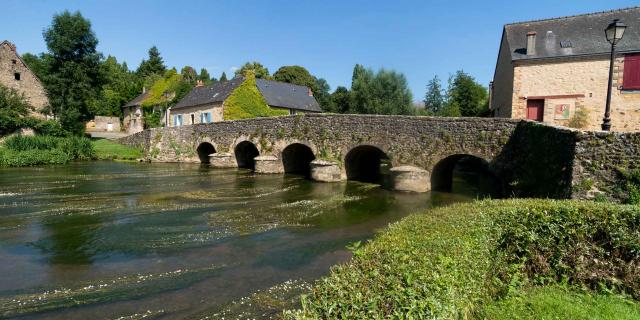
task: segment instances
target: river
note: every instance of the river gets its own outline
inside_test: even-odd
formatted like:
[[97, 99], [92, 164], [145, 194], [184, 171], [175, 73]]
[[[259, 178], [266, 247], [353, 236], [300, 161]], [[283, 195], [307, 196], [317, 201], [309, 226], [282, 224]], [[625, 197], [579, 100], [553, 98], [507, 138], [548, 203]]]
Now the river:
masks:
[[349, 244], [371, 238], [377, 231], [411, 213], [422, 212], [428, 207], [469, 200], [472, 196], [447, 193], [410, 194], [384, 190], [374, 185], [356, 182], [316, 183], [294, 175], [257, 175], [245, 170], [211, 168], [193, 164], [148, 164], [105, 162], [80, 162], [62, 166], [0, 169], [0, 317], [40, 319], [166, 319], [267, 318], [280, 313], [282, 308], [294, 306], [313, 280], [327, 274], [331, 266], [350, 260]]

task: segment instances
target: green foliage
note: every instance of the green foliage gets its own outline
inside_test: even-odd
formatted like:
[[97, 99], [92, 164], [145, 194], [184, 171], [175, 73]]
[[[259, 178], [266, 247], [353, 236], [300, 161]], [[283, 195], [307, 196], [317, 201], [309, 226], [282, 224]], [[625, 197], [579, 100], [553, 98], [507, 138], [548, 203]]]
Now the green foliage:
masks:
[[276, 116], [289, 114], [288, 110], [273, 109], [268, 106], [264, 98], [256, 86], [255, 78], [251, 72], [248, 72], [245, 81], [233, 91], [225, 101], [225, 106], [223, 111], [225, 120], [233, 120], [260, 117]]
[[82, 133], [84, 129], [84, 123], [93, 117], [89, 104], [96, 97], [104, 81], [101, 75], [99, 66], [101, 55], [96, 49], [98, 41], [94, 33], [91, 29], [91, 23], [78, 12], [72, 14], [65, 10], [63, 13], [54, 15], [52, 25], [44, 31], [44, 36], [51, 59], [48, 67], [49, 73], [43, 80], [48, 94], [53, 114], [57, 116], [65, 130], [75, 133]]
[[202, 81], [204, 85], [208, 85], [212, 83], [218, 81], [214, 78], [212, 79], [209, 73], [206, 68], [201, 68], [200, 72], [197, 78], [198, 78], [198, 80]]
[[640, 169], [634, 169], [630, 170], [624, 169], [617, 169], [619, 182], [618, 185], [618, 192], [622, 194], [622, 198], [625, 203], [632, 204], [640, 204]]
[[62, 127], [60, 123], [54, 120], [37, 120], [31, 127], [35, 132], [36, 134], [41, 135], [51, 136], [58, 137], [62, 137], [69, 136], [69, 132], [68, 132]]
[[443, 109], [445, 102], [445, 98], [443, 94], [443, 89], [439, 77], [435, 76], [427, 85], [427, 90], [424, 101], [425, 108], [428, 112], [432, 114], [436, 114], [440, 113]]
[[75, 136], [62, 138], [49, 136], [15, 136], [6, 139], [4, 142], [4, 147], [0, 149], [0, 166], [28, 166], [46, 164], [63, 164], [73, 160], [88, 160], [94, 158], [94, 150], [90, 140], [87, 138]]
[[24, 118], [28, 116], [30, 110], [34, 109], [29, 104], [23, 94], [19, 94], [15, 89], [10, 89], [0, 84], [0, 136], [10, 134], [18, 130], [24, 126]]
[[373, 114], [413, 114], [412, 95], [408, 88], [407, 81], [404, 75], [396, 72], [382, 69], [375, 74], [371, 69], [366, 69], [360, 65], [356, 65], [354, 69], [351, 93], [350, 112], [354, 113]]
[[546, 287], [536, 287], [526, 291], [521, 295], [510, 297], [504, 300], [494, 302], [485, 307], [483, 315], [485, 319], [500, 320], [510, 320], [514, 319], [529, 320], [547, 319], [600, 320], [625, 320], [640, 319], [640, 304], [623, 296], [607, 294], [591, 294], [574, 290], [560, 286], [550, 286]]
[[228, 81], [227, 77], [225, 72], [222, 72], [221, 76], [219, 81], [221, 82], [226, 81]]
[[637, 231], [640, 220], [640, 207], [588, 202], [541, 200], [515, 200], [493, 201], [486, 200], [434, 209], [425, 214], [412, 215], [393, 225], [364, 246], [355, 248], [351, 262], [333, 268], [331, 275], [318, 281], [311, 294], [302, 298], [302, 310], [286, 313], [289, 318], [337, 318], [341, 319], [420, 318], [458, 319], [482, 316], [482, 308], [493, 300], [511, 296], [535, 284], [561, 283], [599, 290], [626, 292], [638, 298], [640, 293], [640, 235]]
[[348, 113], [350, 109], [351, 94], [347, 88], [340, 86], [330, 95], [328, 106], [323, 111], [334, 113]]
[[136, 97], [141, 91], [142, 84], [137, 75], [129, 70], [125, 63], [119, 64], [114, 56], [110, 56], [100, 64], [100, 71], [105, 82], [96, 99], [91, 102], [91, 112], [96, 115], [107, 116], [122, 116], [122, 111], [121, 107], [126, 103]]
[[328, 110], [330, 107], [330, 95], [329, 93], [330, 87], [325, 79], [313, 77], [308, 70], [303, 67], [293, 65], [295, 66], [284, 66], [280, 68], [273, 74], [273, 80], [305, 86], [311, 89], [315, 98], [321, 106], [323, 110]]
[[[484, 112], [485, 109], [488, 109], [488, 96], [487, 89], [483, 86], [475, 81], [473, 77], [461, 70], [456, 72], [456, 74], [449, 79], [449, 87], [447, 92], [449, 108], [457, 108], [462, 116], [468, 117], [477, 116]], [[448, 111], [455, 115], [455, 111]]]
[[95, 151], [95, 158], [103, 160], [135, 160], [141, 158], [143, 156], [141, 151], [137, 149], [127, 146], [105, 139], [99, 139], [97, 140], [92, 140], [92, 144]]
[[194, 85], [196, 84], [196, 80], [198, 80], [198, 76], [197, 73], [193, 67], [189, 66], [184, 66], [181, 71], [182, 80], [188, 82]]
[[589, 113], [587, 109], [583, 108], [576, 108], [574, 114], [569, 121], [567, 125], [572, 128], [581, 129], [586, 128], [589, 122]]
[[271, 77], [268, 69], [258, 62], [254, 61], [255, 62], [247, 62], [240, 68], [235, 71], [235, 77], [242, 76], [247, 76], [247, 72], [252, 72], [256, 78], [267, 79], [271, 79]]
[[139, 66], [136, 72], [141, 78], [145, 78], [151, 75], [163, 75], [166, 70], [163, 60], [157, 47], [154, 46], [149, 49], [148, 54], [148, 60], [143, 60]]

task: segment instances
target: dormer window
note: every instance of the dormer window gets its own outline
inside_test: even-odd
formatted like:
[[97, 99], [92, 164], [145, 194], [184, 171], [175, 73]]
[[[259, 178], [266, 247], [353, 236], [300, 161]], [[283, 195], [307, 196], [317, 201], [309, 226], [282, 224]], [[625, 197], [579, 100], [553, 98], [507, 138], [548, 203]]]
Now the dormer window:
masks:
[[14, 74], [14, 78], [16, 81], [20, 81], [21, 79], [21, 74], [17, 72], [15, 73]]

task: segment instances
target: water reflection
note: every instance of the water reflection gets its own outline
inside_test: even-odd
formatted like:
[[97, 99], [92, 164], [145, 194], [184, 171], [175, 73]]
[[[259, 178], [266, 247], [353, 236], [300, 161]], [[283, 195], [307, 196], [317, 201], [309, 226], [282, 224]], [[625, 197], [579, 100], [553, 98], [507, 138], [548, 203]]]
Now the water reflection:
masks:
[[87, 318], [117, 318], [122, 316], [151, 314], [177, 318], [189, 318], [195, 314], [206, 316], [214, 314], [236, 300], [273, 287], [294, 279], [307, 283], [327, 273], [332, 265], [346, 261], [351, 256], [344, 246], [370, 237], [377, 231], [409, 214], [429, 207], [459, 201], [467, 201], [470, 197], [440, 193], [415, 194], [391, 192], [375, 185], [356, 182], [332, 183], [315, 183], [296, 175], [257, 175], [248, 170], [221, 170], [199, 165], [96, 162], [43, 168], [0, 169], [0, 260], [7, 262], [0, 265], [0, 317], [23, 316], [52, 319]]

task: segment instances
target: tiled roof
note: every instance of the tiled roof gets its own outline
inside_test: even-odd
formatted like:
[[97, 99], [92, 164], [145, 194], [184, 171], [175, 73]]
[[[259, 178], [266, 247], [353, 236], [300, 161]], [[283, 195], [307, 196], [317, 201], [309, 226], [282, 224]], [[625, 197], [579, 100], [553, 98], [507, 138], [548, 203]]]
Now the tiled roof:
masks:
[[149, 92], [148, 91], [146, 92], [141, 94], [123, 106], [124, 107], [122, 108], [127, 107], [139, 106], [147, 96]]
[[176, 109], [218, 102], [223, 102], [231, 93], [235, 89], [242, 83], [243, 79], [241, 78], [235, 78], [228, 81], [218, 82], [207, 86], [197, 87], [193, 88], [189, 94], [188, 94], [174, 106], [171, 109]]
[[[640, 51], [640, 7], [630, 8], [558, 18], [515, 23], [505, 25], [504, 30], [513, 60], [519, 60], [557, 57], [605, 54], [610, 52], [611, 46], [606, 40], [604, 30], [615, 18], [628, 25], [623, 38], [617, 47], [618, 52], [633, 52]], [[535, 55], [526, 55], [527, 37], [528, 32], [536, 32]]]
[[256, 84], [258, 88], [263, 95], [268, 105], [274, 107], [279, 107], [311, 112], [321, 112], [320, 107], [313, 95], [309, 95], [309, 88], [305, 86], [296, 85], [288, 83], [282, 82], [259, 79], [256, 79]]

